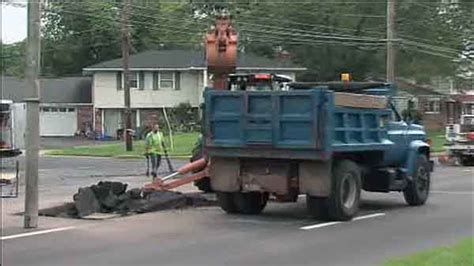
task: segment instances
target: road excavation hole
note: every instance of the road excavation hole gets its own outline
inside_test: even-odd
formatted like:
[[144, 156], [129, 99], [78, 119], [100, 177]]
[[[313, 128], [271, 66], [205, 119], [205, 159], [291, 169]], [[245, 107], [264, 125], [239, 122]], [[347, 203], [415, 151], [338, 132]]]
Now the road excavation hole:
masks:
[[41, 209], [38, 214], [42, 216], [54, 217], [84, 219], [96, 219], [96, 217], [110, 217], [125, 216], [137, 214], [173, 209], [179, 209], [192, 207], [215, 206], [216, 200], [213, 195], [198, 193], [183, 193], [171, 191], [159, 191], [144, 193], [143, 189], [135, 188], [127, 190], [127, 184], [119, 182], [101, 182], [88, 187], [81, 187], [73, 197], [73, 202], [69, 202], [49, 208]]

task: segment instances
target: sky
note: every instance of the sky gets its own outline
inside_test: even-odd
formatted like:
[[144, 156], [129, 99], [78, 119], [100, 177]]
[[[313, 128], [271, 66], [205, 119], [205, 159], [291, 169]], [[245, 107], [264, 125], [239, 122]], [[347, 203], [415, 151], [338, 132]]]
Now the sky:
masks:
[[26, 8], [22, 7], [16, 7], [8, 5], [2, 4], [1, 7], [1, 24], [2, 42], [10, 44], [16, 42], [23, 40], [26, 36], [27, 28], [26, 17], [27, 15]]

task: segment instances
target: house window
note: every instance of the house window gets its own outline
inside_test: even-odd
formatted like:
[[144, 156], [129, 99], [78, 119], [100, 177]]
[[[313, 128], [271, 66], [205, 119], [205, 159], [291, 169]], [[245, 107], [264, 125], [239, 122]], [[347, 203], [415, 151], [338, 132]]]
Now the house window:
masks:
[[437, 114], [440, 113], [440, 99], [427, 99], [426, 103], [425, 104], [425, 113]]
[[175, 77], [173, 72], [160, 72], [159, 75], [159, 88], [162, 89], [174, 89], [175, 87]]
[[153, 90], [166, 89], [170, 89], [179, 90], [180, 88], [180, 72], [154, 72], [153, 75]]
[[[131, 89], [138, 89], [141, 81], [143, 84], [143, 80], [140, 80], [140, 72], [130, 72], [129, 80], [130, 88]], [[125, 84], [124, 73], [122, 72], [120, 79], [116, 79], [121, 82], [122, 87], [119, 89], [123, 89], [125, 87], [124, 84]]]
[[468, 115], [474, 115], [474, 103], [472, 104], [465, 104], [464, 108], [463, 109], [463, 114]]
[[130, 88], [133, 89], [131, 88], [135, 89], [138, 88], [139, 79], [138, 74], [137, 72], [131, 72], [129, 80]]

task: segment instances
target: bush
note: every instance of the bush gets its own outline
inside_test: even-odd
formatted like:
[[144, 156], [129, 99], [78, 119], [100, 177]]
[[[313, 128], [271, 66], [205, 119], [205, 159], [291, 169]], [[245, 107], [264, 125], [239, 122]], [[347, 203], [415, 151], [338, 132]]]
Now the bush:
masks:
[[200, 125], [198, 115], [198, 109], [192, 107], [190, 103], [186, 102], [187, 103], [181, 103], [179, 104], [169, 111], [168, 116], [173, 131], [183, 133], [194, 132], [199, 131]]

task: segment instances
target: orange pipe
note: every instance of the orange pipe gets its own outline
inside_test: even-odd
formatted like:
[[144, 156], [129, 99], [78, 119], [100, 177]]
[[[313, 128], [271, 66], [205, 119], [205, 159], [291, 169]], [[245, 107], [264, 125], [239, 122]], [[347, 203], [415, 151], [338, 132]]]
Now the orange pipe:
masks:
[[182, 185], [187, 184], [192, 182], [203, 178], [207, 176], [208, 176], [208, 168], [206, 167], [205, 169], [199, 172], [186, 177], [175, 180], [172, 181], [168, 183], [164, 183], [162, 186], [163, 189], [167, 189], [168, 190], [178, 187]]
[[194, 172], [198, 171], [202, 169], [206, 166], [207, 163], [206, 158], [202, 158], [200, 159], [195, 161], [187, 164], [178, 169], [177, 172], [181, 174], [185, 174], [189, 172]]

